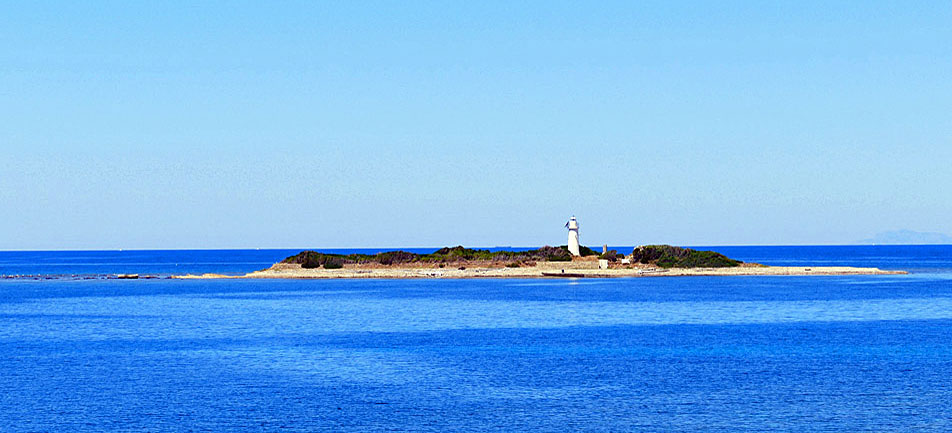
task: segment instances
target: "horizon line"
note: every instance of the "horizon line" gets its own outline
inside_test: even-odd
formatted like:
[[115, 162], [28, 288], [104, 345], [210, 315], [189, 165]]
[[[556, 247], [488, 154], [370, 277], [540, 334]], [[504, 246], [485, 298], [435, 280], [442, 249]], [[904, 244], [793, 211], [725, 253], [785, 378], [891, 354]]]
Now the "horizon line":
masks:
[[[0, 249], [0, 252], [103, 252], [108, 251], [112, 252], [125, 251], [236, 251], [259, 250], [271, 251], [282, 250], [296, 250], [300, 251], [309, 250], [385, 250], [418, 249], [439, 249], [453, 246], [404, 246], [400, 247], [239, 247], [215, 248], [89, 248], [71, 249], [67, 248], [45, 249]], [[925, 243], [831, 243], [827, 244], [725, 244], [691, 245], [684, 244], [675, 246], [698, 248], [733, 247], [812, 247], [816, 246], [831, 247], [872, 246], [952, 246], [952, 243], [941, 243], [937, 244]], [[538, 248], [542, 246], [526, 246], [497, 245], [493, 246], [477, 246], [465, 247], [475, 249], [506, 248]], [[642, 245], [664, 245], [664, 243], [649, 243], [637, 245], [607, 245], [611, 247], [636, 247]], [[559, 246], [557, 245], [542, 245], [546, 246]]]

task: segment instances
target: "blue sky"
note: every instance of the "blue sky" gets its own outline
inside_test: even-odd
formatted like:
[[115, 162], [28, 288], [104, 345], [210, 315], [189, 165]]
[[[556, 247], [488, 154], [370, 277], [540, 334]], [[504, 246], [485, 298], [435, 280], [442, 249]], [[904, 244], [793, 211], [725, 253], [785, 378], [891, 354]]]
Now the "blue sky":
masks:
[[662, 242], [694, 245], [851, 243], [882, 231], [904, 229], [952, 234], [952, 114], [952, 4], [943, 2], [343, 2], [4, 2], [0, 6], [0, 249], [22, 249], [469, 246], [564, 244], [564, 221], [574, 213], [580, 219], [582, 242], [593, 245]]

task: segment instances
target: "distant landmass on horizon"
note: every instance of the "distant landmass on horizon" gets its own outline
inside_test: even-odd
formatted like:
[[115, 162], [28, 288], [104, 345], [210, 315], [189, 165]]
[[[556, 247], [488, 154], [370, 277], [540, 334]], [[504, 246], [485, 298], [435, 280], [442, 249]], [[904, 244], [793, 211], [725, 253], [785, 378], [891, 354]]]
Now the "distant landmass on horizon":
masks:
[[878, 233], [872, 238], [859, 241], [860, 244], [921, 244], [925, 245], [944, 244], [952, 244], [952, 236], [941, 233], [933, 232], [920, 232], [909, 230], [897, 230]]

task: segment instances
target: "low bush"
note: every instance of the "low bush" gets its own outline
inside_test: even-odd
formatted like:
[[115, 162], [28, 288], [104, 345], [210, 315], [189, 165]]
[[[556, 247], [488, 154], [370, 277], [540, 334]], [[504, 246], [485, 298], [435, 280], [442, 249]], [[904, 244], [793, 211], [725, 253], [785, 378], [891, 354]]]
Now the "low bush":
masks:
[[[600, 255], [596, 251], [583, 245], [579, 245], [579, 255], [582, 257], [595, 256]], [[563, 245], [558, 247], [568, 252], [568, 245]]]
[[667, 245], [648, 245], [635, 248], [632, 254], [632, 261], [645, 264], [653, 264], [665, 268], [677, 267], [682, 268], [707, 267], [733, 267], [738, 266], [743, 262], [731, 259], [719, 253], [711, 251], [701, 251]]
[[417, 261], [419, 255], [412, 253], [398, 250], [398, 251], [383, 252], [376, 255], [375, 260], [379, 263], [384, 265], [401, 264]]
[[288, 258], [282, 262], [300, 264], [304, 268], [317, 268], [322, 266], [330, 256], [325, 254], [314, 251], [305, 251]]
[[[405, 251], [394, 251], [382, 252], [374, 255], [360, 254], [329, 254], [310, 250], [302, 252], [284, 259], [281, 263], [299, 264], [304, 268], [318, 268], [323, 266], [328, 269], [336, 269], [346, 264], [375, 263], [383, 265], [397, 265], [417, 262], [432, 263], [436, 265], [449, 263], [454, 264], [476, 261], [490, 261], [500, 265], [533, 266], [540, 261], [551, 261], [556, 262], [571, 261], [573, 256], [565, 246], [556, 247], [546, 246], [537, 249], [524, 251], [494, 251], [465, 248], [461, 246], [442, 248], [428, 254], [418, 254]], [[596, 255], [594, 251], [586, 247], [579, 247], [583, 256]], [[330, 267], [326, 266], [330, 262]]]

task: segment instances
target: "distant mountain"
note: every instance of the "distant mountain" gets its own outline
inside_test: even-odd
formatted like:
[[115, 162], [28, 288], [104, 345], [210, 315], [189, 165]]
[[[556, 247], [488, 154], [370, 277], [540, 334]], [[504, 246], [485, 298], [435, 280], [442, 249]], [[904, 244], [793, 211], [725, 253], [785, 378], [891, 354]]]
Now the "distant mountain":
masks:
[[861, 244], [952, 244], [952, 236], [940, 233], [928, 232], [920, 232], [908, 230], [900, 230], [896, 231], [890, 231], [879, 233], [872, 238], [860, 241]]

